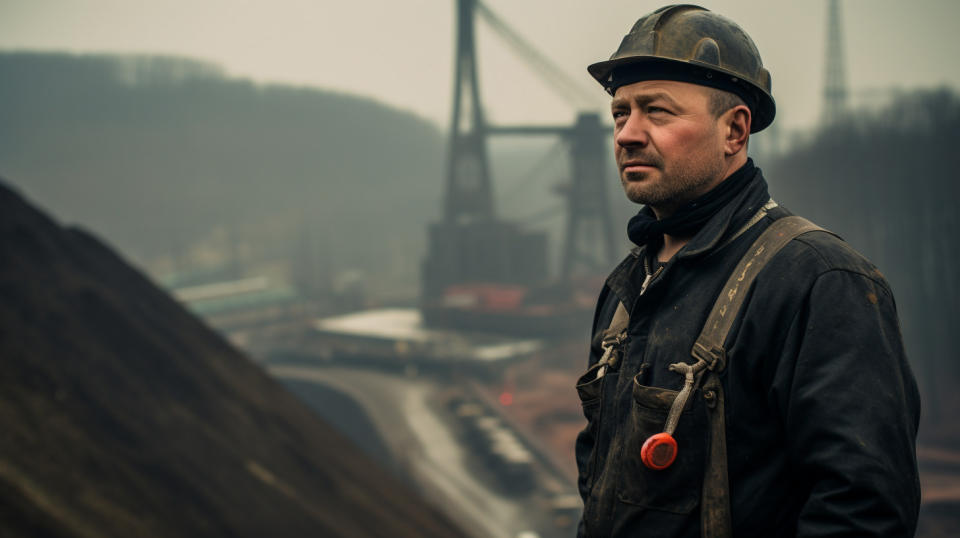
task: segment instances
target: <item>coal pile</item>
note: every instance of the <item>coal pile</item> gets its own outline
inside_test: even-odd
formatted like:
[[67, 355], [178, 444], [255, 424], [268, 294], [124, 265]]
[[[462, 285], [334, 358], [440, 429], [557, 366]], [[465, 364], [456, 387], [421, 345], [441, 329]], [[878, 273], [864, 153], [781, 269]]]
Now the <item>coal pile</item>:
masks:
[[380, 468], [279, 385], [93, 236], [79, 229], [61, 226], [0, 182], [0, 535], [15, 537], [245, 536], [454, 537], [464, 535], [452, 523]]

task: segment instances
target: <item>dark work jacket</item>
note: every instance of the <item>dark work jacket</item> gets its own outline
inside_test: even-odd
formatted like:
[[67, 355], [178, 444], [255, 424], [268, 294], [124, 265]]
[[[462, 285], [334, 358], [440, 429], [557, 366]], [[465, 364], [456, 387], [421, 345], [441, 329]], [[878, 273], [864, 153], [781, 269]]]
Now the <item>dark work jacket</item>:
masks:
[[[788, 243], [758, 275], [725, 343], [728, 360], [721, 377], [726, 399], [726, 432], [733, 535], [745, 537], [832, 536], [914, 536], [920, 498], [915, 446], [919, 415], [919, 395], [903, 349], [893, 297], [886, 281], [872, 264], [838, 238], [823, 232], [810, 232]], [[579, 532], [580, 537], [700, 537], [700, 501], [707, 454], [708, 422], [700, 390], [690, 396], [675, 433], [679, 454], [671, 467], [658, 471], [645, 468], [640, 459], [640, 447], [650, 435], [663, 431], [667, 410], [661, 402], [682, 387], [683, 377], [667, 368], [677, 361], [694, 362], [690, 351], [724, 283], [751, 243], [776, 219], [790, 214], [780, 206], [741, 234], [736, 235], [768, 199], [760, 171], [754, 181], [716, 215], [671, 260], [640, 296], [645, 249], [636, 249], [611, 273], [601, 294], [594, 320], [590, 367], [601, 357], [600, 339], [620, 301], [628, 308], [630, 322], [619, 365], [598, 380], [592, 370], [579, 379], [577, 387], [588, 423], [576, 440], [576, 455], [584, 513]]]

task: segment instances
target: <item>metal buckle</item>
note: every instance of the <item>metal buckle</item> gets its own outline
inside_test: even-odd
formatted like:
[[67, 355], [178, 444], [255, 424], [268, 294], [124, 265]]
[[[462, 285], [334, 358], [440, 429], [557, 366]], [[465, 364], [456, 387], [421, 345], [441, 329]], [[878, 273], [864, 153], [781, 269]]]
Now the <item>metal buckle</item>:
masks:
[[709, 348], [697, 341], [690, 352], [693, 357], [706, 363], [707, 367], [710, 371], [719, 372], [725, 368], [726, 362], [726, 356], [725, 349], [721, 346], [711, 344]]

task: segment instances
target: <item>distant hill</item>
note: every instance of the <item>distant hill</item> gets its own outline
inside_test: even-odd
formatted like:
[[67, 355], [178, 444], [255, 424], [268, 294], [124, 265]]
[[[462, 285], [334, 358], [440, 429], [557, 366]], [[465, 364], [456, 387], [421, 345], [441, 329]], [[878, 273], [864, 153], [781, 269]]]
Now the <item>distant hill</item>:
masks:
[[446, 537], [463, 536], [445, 518], [392, 478], [243, 356], [239, 354], [93, 236], [77, 228], [62, 227], [0, 183], [0, 535], [14, 537], [235, 537], [239, 536]]
[[216, 66], [180, 58], [32, 53], [0, 53], [0, 172], [63, 219], [97, 229], [111, 243], [138, 260], [185, 250], [220, 227], [246, 243], [250, 258], [290, 257], [307, 229], [332, 270], [383, 266], [386, 258], [395, 271], [417, 272], [427, 222], [440, 213], [444, 140], [438, 129], [425, 120], [369, 99], [310, 88], [258, 84], [224, 75]]

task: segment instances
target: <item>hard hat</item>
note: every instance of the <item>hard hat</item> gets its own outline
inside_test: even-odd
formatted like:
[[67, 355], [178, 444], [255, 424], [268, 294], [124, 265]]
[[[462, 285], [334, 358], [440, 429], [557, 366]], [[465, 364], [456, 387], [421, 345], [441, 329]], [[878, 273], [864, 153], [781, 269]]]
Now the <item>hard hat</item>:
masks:
[[684, 4], [666, 6], [640, 18], [633, 26], [609, 60], [590, 65], [587, 70], [612, 95], [618, 87], [643, 80], [681, 80], [729, 91], [741, 97], [752, 111], [751, 132], [758, 132], [772, 123], [775, 113], [775, 103], [771, 93], [771, 78], [768, 70], [764, 68], [758, 51], [752, 39], [733, 21], [699, 6]]

